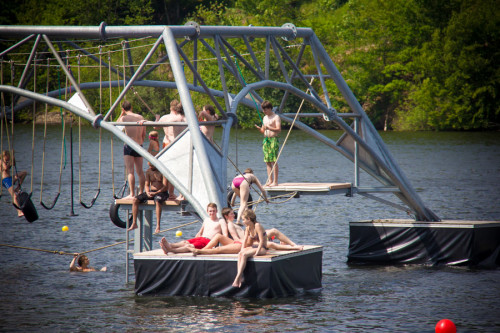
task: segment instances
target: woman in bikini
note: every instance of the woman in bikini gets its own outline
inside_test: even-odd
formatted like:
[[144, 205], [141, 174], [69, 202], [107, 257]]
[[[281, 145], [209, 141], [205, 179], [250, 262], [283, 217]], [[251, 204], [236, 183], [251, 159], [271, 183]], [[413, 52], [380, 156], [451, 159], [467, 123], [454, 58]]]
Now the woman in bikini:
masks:
[[243, 281], [243, 274], [248, 258], [260, 255], [265, 255], [268, 249], [267, 244], [267, 236], [264, 228], [260, 223], [256, 221], [256, 214], [250, 209], [248, 209], [243, 212], [242, 218], [246, 227], [242, 246], [238, 255], [237, 274], [232, 285], [234, 287], [240, 288]]
[[261, 184], [257, 177], [253, 174], [253, 170], [251, 168], [247, 168], [242, 175], [239, 175], [234, 178], [231, 185], [234, 194], [240, 197], [240, 206], [238, 212], [236, 224], [240, 223], [242, 213], [247, 209], [248, 205], [248, 200], [250, 192], [250, 188], [251, 184], [256, 184], [263, 196], [265, 201], [269, 202], [266, 191]]

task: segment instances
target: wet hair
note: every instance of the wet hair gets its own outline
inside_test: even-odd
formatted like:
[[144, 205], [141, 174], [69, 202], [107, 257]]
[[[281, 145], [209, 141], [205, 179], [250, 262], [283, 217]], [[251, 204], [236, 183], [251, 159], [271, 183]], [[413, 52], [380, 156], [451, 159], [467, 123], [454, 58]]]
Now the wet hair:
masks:
[[261, 105], [262, 109], [268, 109], [268, 108], [272, 109], [273, 106], [272, 106], [271, 102], [270, 102], [266, 100], [264, 101], [263, 101]]
[[224, 218], [226, 218], [226, 216], [227, 216], [233, 211], [232, 208], [228, 207], [224, 207], [226, 208], [223, 208], [221, 213]]
[[88, 256], [82, 255], [80, 257], [79, 255], [78, 261], [78, 265], [81, 267], [85, 259], [89, 259], [86, 257]]
[[247, 209], [243, 212], [242, 217], [243, 218], [248, 218], [251, 222], [256, 223], [256, 215], [253, 210], [249, 209]]
[[248, 168], [244, 170], [244, 173], [249, 173], [253, 174], [253, 170], [250, 168]]
[[132, 107], [131, 103], [127, 100], [124, 100], [122, 104], [122, 108], [126, 111], [130, 111]]
[[215, 110], [213, 106], [208, 104], [204, 106], [205, 110], [207, 110], [208, 111], [210, 115], [215, 116]]
[[212, 207], [216, 209], [217, 211], [217, 204], [215, 203], [209, 203], [207, 206], [207, 210]]

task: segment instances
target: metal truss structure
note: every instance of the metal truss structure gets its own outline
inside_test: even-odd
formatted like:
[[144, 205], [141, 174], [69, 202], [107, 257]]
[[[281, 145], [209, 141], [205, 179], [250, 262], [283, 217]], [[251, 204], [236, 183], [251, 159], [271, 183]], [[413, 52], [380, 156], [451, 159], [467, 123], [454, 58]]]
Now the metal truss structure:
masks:
[[[5, 45], [7, 39], [11, 46], [1, 51], [2, 77], [0, 92], [12, 97], [2, 107], [2, 112], [14, 112], [31, 104], [35, 101], [61, 107], [99, 127], [108, 131], [130, 146], [160, 170], [186, 199], [200, 216], [206, 216], [204, 202], [224, 203], [226, 194], [226, 166], [231, 126], [237, 121], [236, 110], [243, 105], [258, 110], [264, 91], [280, 91], [281, 104], [275, 110], [283, 121], [293, 124], [349, 159], [354, 163], [354, 180], [350, 194], [360, 194], [409, 211], [420, 221], [439, 221], [438, 217], [426, 207], [395, 161], [364, 111], [312, 29], [308, 28], [297, 28], [292, 24], [286, 24], [281, 27], [227, 26], [200, 26], [192, 21], [183, 26], [108, 26], [104, 23], [98, 26], [0, 26], [1, 42]], [[186, 115], [186, 124], [192, 154], [188, 160], [190, 170], [197, 169], [204, 182], [204, 188], [193, 191], [191, 179], [187, 182], [180, 179], [169, 164], [151, 155], [122, 132], [111, 119], [112, 113], [134, 87], [177, 89]], [[58, 98], [62, 88], [43, 92], [28, 89], [36, 65], [50, 58], [63, 70], [73, 89], [80, 95], [85, 107], [79, 107]], [[201, 133], [191, 94], [206, 94], [223, 117], [214, 123], [223, 127], [220, 147], [212, 146]], [[92, 82], [77, 82], [74, 72], [75, 64], [83, 56], [117, 75], [117, 79], [106, 81], [98, 79]], [[88, 89], [98, 89], [102, 87], [123, 88], [108, 110], [97, 112], [85, 96]], [[345, 133], [336, 141], [319, 133], [300, 120], [303, 116], [321, 116], [327, 121], [335, 123]], [[118, 44], [127, 56], [129, 73], [101, 59], [102, 51], [110, 44]], [[294, 114], [282, 113], [286, 106], [292, 99], [305, 101], [309, 107], [316, 109], [317, 113], [299, 114], [294, 120]], [[362, 188], [359, 183], [360, 168], [381, 183], [380, 187]], [[168, 62], [174, 80], [155, 80], [151, 78], [161, 65]], [[129, 40], [134, 38], [154, 41], [147, 51], [137, 52], [129, 46]], [[407, 208], [369, 193], [392, 192], [409, 208]], [[350, 112], [337, 112], [330, 102], [333, 97], [342, 99]], [[209, 87], [206, 78], [212, 75], [220, 77], [220, 85]], [[14, 64], [23, 66], [22, 76], [13, 79], [14, 69], [8, 70]], [[69, 57], [63, 47], [70, 47], [79, 57]], [[88, 52], [89, 44], [99, 46], [99, 52]], [[37, 65], [37, 72], [43, 71], [43, 66]], [[25, 53], [15, 53], [21, 49], [30, 51]], [[208, 66], [206, 60], [209, 56], [212, 60]], [[311, 77], [319, 82], [313, 85]], [[158, 51], [164, 47], [166, 54]], [[19, 96], [26, 97], [21, 103]], [[59, 45], [59, 52], [53, 45]]]

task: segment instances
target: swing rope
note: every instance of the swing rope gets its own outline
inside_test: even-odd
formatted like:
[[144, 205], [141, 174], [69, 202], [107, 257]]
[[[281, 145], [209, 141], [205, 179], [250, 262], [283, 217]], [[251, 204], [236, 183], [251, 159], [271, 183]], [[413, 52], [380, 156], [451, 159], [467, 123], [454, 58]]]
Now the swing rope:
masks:
[[[49, 210], [53, 209], [59, 198], [61, 191], [62, 177], [63, 165], [63, 161], [65, 161], [65, 125], [64, 114], [61, 109], [60, 111], [62, 123], [61, 153], [60, 161], [59, 182], [58, 191], [50, 206], [46, 205], [43, 201], [44, 168], [45, 156], [45, 152], [47, 132], [48, 105], [48, 104], [46, 104], [45, 109], [44, 134], [44, 139], [42, 155], [42, 167], [41, 182], [40, 199], [40, 203], [45, 209]], [[50, 66], [48, 64], [47, 75], [47, 96], [49, 92], [49, 70]], [[59, 93], [59, 99], [61, 96], [60, 71], [58, 71]], [[47, 59], [49, 64], [50, 59]]]
[[[36, 123], [35, 119], [36, 113], [36, 101], [33, 101], [33, 112], [32, 117], [33, 121], [32, 132], [32, 144], [31, 165], [31, 172], [30, 193], [34, 192], [33, 191], [33, 186], [34, 176], [33, 178], [34, 170], [34, 162], [35, 140], [35, 129]], [[33, 83], [33, 92], [37, 93], [36, 92], [37, 79], [37, 54], [35, 54], [34, 61], [34, 65], [33, 72], [34, 70]]]
[[[111, 163], [111, 168], [112, 188], [112, 192], [114, 198], [115, 196], [115, 189], [114, 168], [114, 160], [113, 141], [113, 137], [111, 134], [110, 139]], [[112, 89], [111, 78], [112, 80], [111, 69], [112, 66], [111, 61], [111, 54], [109, 50], [108, 51], [108, 65], [109, 63], [108, 70], [109, 94], [109, 105], [112, 105]]]
[[[100, 193], [101, 169], [101, 153], [102, 135], [102, 131], [100, 127], [99, 134], [99, 156], [98, 177], [98, 186], [95, 194], [93, 198], [89, 204], [85, 204], [82, 199], [82, 173], [81, 169], [82, 163], [81, 145], [82, 141], [81, 134], [81, 117], [78, 117], [79, 151], [79, 199], [80, 203], [84, 208], [89, 209], [94, 205]], [[78, 83], [80, 85], [81, 72], [80, 71], [80, 59], [81, 55], [78, 55], [77, 59], [77, 63]], [[102, 94], [102, 85], [101, 70], [101, 66], [100, 68], [100, 94]]]
[[[283, 143], [283, 144], [280, 149], [276, 160], [268, 176], [266, 183], [269, 181], [270, 177], [273, 173], [276, 166], [283, 150], [286, 144], [289, 137], [300, 112], [305, 101], [305, 99], [302, 99], [301, 103], [297, 111], [290, 127]], [[309, 85], [313, 84], [314, 78], [314, 77], [313, 77]], [[306, 91], [306, 95], [309, 91], [309, 87]]]

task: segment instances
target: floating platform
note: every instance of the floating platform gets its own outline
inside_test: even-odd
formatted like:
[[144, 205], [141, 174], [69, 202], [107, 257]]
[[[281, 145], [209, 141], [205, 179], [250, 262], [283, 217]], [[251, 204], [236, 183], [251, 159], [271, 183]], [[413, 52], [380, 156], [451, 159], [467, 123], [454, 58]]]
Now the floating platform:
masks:
[[350, 222], [350, 237], [348, 257], [348, 263], [359, 264], [395, 265], [402, 264], [449, 265], [477, 266], [494, 268], [500, 266], [500, 221], [476, 221], [446, 220], [438, 222], [423, 222], [411, 220], [393, 219], [374, 220], [355, 222]]
[[351, 183], [281, 183], [276, 186], [265, 186], [266, 191], [275, 194], [279, 195], [288, 193], [293, 192], [297, 192], [297, 194], [325, 195], [336, 194], [347, 194], [351, 193], [351, 189], [352, 185]]
[[320, 246], [306, 245], [302, 251], [283, 251], [269, 250], [267, 255], [250, 258], [244, 272], [244, 281], [241, 288], [231, 287], [237, 272], [238, 254], [219, 254], [194, 256], [190, 253], [174, 254], [165, 255], [161, 249], [138, 253], [134, 253], [135, 285], [135, 293], [139, 295], [180, 296], [227, 296], [267, 298], [292, 296], [305, 292], [317, 292], [321, 289], [323, 248]]
[[[162, 210], [179, 210], [179, 207], [183, 208], [185, 205], [185, 201], [173, 200], [167, 200], [162, 203]], [[115, 205], [120, 205], [122, 209], [126, 209], [131, 210], [132, 206], [133, 198], [122, 198], [120, 199], [115, 199]], [[147, 200], [146, 202], [139, 204], [139, 210], [155, 210], [155, 200]]]

